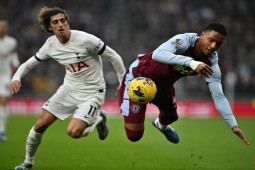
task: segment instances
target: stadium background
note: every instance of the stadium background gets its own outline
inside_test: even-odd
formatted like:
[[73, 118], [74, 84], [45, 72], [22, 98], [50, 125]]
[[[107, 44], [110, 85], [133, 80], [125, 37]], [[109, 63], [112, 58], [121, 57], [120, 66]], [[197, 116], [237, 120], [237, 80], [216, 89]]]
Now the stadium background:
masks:
[[[144, 136], [139, 142], [133, 143], [127, 140], [123, 125], [123, 121], [121, 117], [108, 118], [110, 132], [106, 141], [98, 141], [97, 133], [93, 133], [87, 137], [79, 140], [72, 140], [65, 131], [69, 121], [57, 121], [46, 133], [36, 156], [34, 169], [47, 169], [58, 170], [68, 169], [105, 170], [142, 170], [146, 169], [161, 170], [177, 169], [182, 170], [210, 170], [215, 169], [230, 170], [254, 170], [255, 164], [254, 130], [255, 126], [255, 103], [254, 99], [255, 89], [255, 65], [254, 61], [255, 53], [254, 42], [255, 0], [216, 0], [212, 1], [200, 0], [69, 0], [40, 1], [24, 0], [0, 0], [0, 12], [9, 14], [9, 34], [18, 39], [18, 52], [22, 63], [33, 55], [41, 46], [50, 34], [43, 32], [37, 23], [37, 15], [41, 7], [45, 5], [52, 7], [57, 6], [66, 9], [70, 16], [72, 28], [83, 30], [96, 35], [101, 38], [121, 55], [127, 68], [136, 57], [137, 53], [146, 53], [151, 51], [174, 35], [183, 32], [200, 32], [210, 21], [218, 21], [223, 23], [228, 27], [229, 33], [227, 40], [219, 51], [225, 93], [231, 102], [236, 102], [232, 106], [238, 118], [238, 123], [247, 136], [250, 142], [249, 146], [244, 145], [231, 131], [220, 117], [209, 119], [198, 119], [182, 118], [172, 125], [181, 137], [181, 142], [177, 145], [170, 144], [151, 124], [152, 118], [146, 118]], [[23, 78], [21, 92], [13, 97], [10, 103], [11, 114], [34, 114], [40, 111], [41, 103], [51, 96], [62, 82], [65, 70], [57, 62], [49, 61], [39, 65]], [[175, 86], [177, 93], [179, 113], [188, 116], [205, 117], [218, 115], [215, 110], [207, 86], [196, 77], [181, 79]], [[8, 141], [0, 143], [0, 170], [12, 169], [24, 160], [26, 136], [37, 118], [37, 116], [11, 116], [7, 131]], [[117, 78], [111, 66], [106, 61], [104, 69], [107, 86], [107, 100], [105, 111], [118, 110], [116, 103], [115, 90], [117, 86]], [[151, 107], [150, 112], [155, 118], [155, 108]], [[111, 108], [114, 103], [115, 109]]]
[[[93, 34], [99, 37], [122, 56], [126, 69], [134, 61], [139, 53], [147, 53], [152, 51], [175, 34], [187, 32], [195, 32], [200, 33], [207, 24], [214, 21], [221, 22], [227, 26], [229, 33], [227, 40], [223, 46], [218, 52], [220, 65], [223, 77], [223, 84], [226, 95], [231, 103], [237, 101], [235, 108], [241, 106], [239, 102], [244, 102], [249, 106], [250, 112], [254, 112], [255, 103], [254, 99], [255, 89], [255, 64], [254, 60], [255, 56], [254, 39], [254, 25], [255, 17], [254, 12], [255, 4], [255, 0], [223, 0], [208, 1], [200, 0], [191, 1], [185, 0], [141, 0], [137, 1], [133, 0], [128, 1], [122, 0], [98, 0], [94, 1], [84, 0], [76, 0], [74, 4], [72, 0], [46, 2], [42, 1], [12, 0], [1, 1], [1, 12], [9, 14], [9, 28], [8, 33], [16, 38], [19, 44], [18, 51], [21, 62], [25, 61], [37, 52], [50, 34], [41, 30], [37, 22], [37, 15], [41, 7], [45, 5], [50, 7], [57, 6], [67, 10], [69, 14], [71, 22], [70, 24], [72, 29], [79, 29]], [[62, 82], [65, 72], [64, 68], [54, 61], [48, 61], [39, 65], [24, 77], [22, 81], [22, 91], [13, 97], [11, 106], [23, 105], [14, 102], [23, 97], [34, 98], [33, 100], [44, 100], [51, 96]], [[175, 85], [177, 94], [177, 100], [182, 101], [199, 100], [212, 102], [208, 87], [197, 77], [191, 77], [179, 80]], [[110, 63], [104, 60], [104, 70], [107, 87], [107, 101], [116, 100], [115, 91], [118, 84], [115, 72]]]

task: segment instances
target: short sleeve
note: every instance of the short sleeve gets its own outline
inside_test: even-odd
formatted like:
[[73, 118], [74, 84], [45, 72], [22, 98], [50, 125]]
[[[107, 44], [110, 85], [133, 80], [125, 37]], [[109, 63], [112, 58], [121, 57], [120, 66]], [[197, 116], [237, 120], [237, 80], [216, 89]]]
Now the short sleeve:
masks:
[[39, 50], [36, 54], [35, 57], [38, 61], [41, 61], [46, 60], [50, 58], [49, 52], [50, 50], [50, 46], [51, 44], [48, 39], [45, 43]]

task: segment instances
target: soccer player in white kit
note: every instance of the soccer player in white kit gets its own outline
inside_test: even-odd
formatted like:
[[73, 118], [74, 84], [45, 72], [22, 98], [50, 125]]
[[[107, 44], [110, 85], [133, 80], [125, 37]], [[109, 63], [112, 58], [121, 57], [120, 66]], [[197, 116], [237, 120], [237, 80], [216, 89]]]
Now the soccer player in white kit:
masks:
[[6, 128], [8, 120], [8, 101], [11, 95], [9, 88], [10, 83], [12, 75], [16, 70], [20, 64], [16, 50], [17, 46], [17, 42], [15, 38], [6, 35], [8, 24], [7, 18], [2, 17], [4, 18], [0, 18], [0, 141], [5, 141], [7, 140], [6, 133]]
[[26, 152], [25, 161], [20, 165], [15, 167], [15, 169], [31, 169], [34, 164], [34, 159], [36, 151], [41, 141], [43, 134], [48, 127], [58, 119], [63, 120], [72, 114], [74, 114], [67, 128], [67, 133], [73, 138], [80, 138], [88, 135], [96, 127], [99, 134], [99, 138], [103, 140], [107, 137], [108, 131], [106, 123], [106, 117], [101, 108], [105, 98], [105, 82], [103, 76], [102, 62], [101, 57], [106, 59], [112, 63], [117, 73], [120, 84], [125, 73], [125, 68], [121, 57], [113, 50], [109, 47], [105, 45], [103, 41], [96, 37], [85, 32], [74, 30], [70, 30], [69, 25], [69, 20], [67, 12], [57, 7], [51, 8], [43, 7], [39, 14], [38, 20], [43, 30], [55, 34], [48, 38], [45, 43], [37, 53], [20, 66], [13, 77], [10, 89], [12, 93], [17, 93], [21, 88], [20, 80], [28, 71], [41, 62], [50, 58], [54, 59], [61, 64], [65, 66], [66, 72], [63, 85], [61, 85], [57, 91], [43, 106], [43, 108], [39, 118], [31, 130], [27, 138], [26, 147]]

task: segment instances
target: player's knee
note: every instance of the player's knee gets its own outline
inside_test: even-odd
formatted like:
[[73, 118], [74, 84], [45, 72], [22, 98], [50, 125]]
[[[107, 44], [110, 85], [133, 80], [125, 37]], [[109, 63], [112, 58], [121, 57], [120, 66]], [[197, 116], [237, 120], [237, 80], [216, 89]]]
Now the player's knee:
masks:
[[80, 138], [82, 136], [82, 132], [80, 130], [72, 128], [73, 129], [69, 128], [67, 130], [68, 135], [73, 138], [76, 139]]
[[128, 139], [133, 142], [139, 141], [142, 137], [144, 132], [144, 130], [140, 131], [134, 131], [127, 128], [125, 128], [126, 134]]
[[36, 122], [34, 128], [35, 132], [40, 133], [44, 133], [49, 126], [58, 118], [56, 117], [52, 114], [49, 112], [45, 110], [43, 110], [42, 113], [41, 113], [39, 118]]

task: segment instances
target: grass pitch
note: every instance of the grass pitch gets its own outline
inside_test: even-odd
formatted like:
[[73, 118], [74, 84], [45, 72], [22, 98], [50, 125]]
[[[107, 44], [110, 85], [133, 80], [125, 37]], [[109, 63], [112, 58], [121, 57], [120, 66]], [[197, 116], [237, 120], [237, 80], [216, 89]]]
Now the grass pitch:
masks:
[[[151, 125], [152, 118], [147, 118], [144, 136], [139, 142], [133, 143], [128, 141], [125, 134], [123, 126], [123, 121], [121, 117], [118, 118], [109, 118], [108, 123], [110, 131], [108, 138], [104, 141], [99, 141], [96, 130], [87, 137], [80, 139], [71, 139], [66, 133], [66, 127], [70, 120], [62, 121], [58, 121], [49, 128], [44, 135], [43, 139], [36, 156], [34, 169], [51, 170], [62, 170], [66, 169], [81, 170], [149, 170], [171, 170], [175, 169], [184, 170], [227, 169], [231, 170], [235, 169], [238, 170], [255, 169], [255, 137], [254, 133], [255, 125], [255, 119], [238, 119], [239, 125], [249, 138], [250, 146], [246, 145], [232, 133], [225, 123], [221, 118], [211, 119], [186, 119], [182, 118], [177, 122], [173, 124], [181, 139], [179, 144], [175, 144], [169, 143], [161, 133]], [[7, 132], [8, 138], [8, 142], [0, 142], [0, 170], [6, 170], [12, 169], [24, 160], [26, 138], [30, 129], [38, 117], [11, 117]]]

